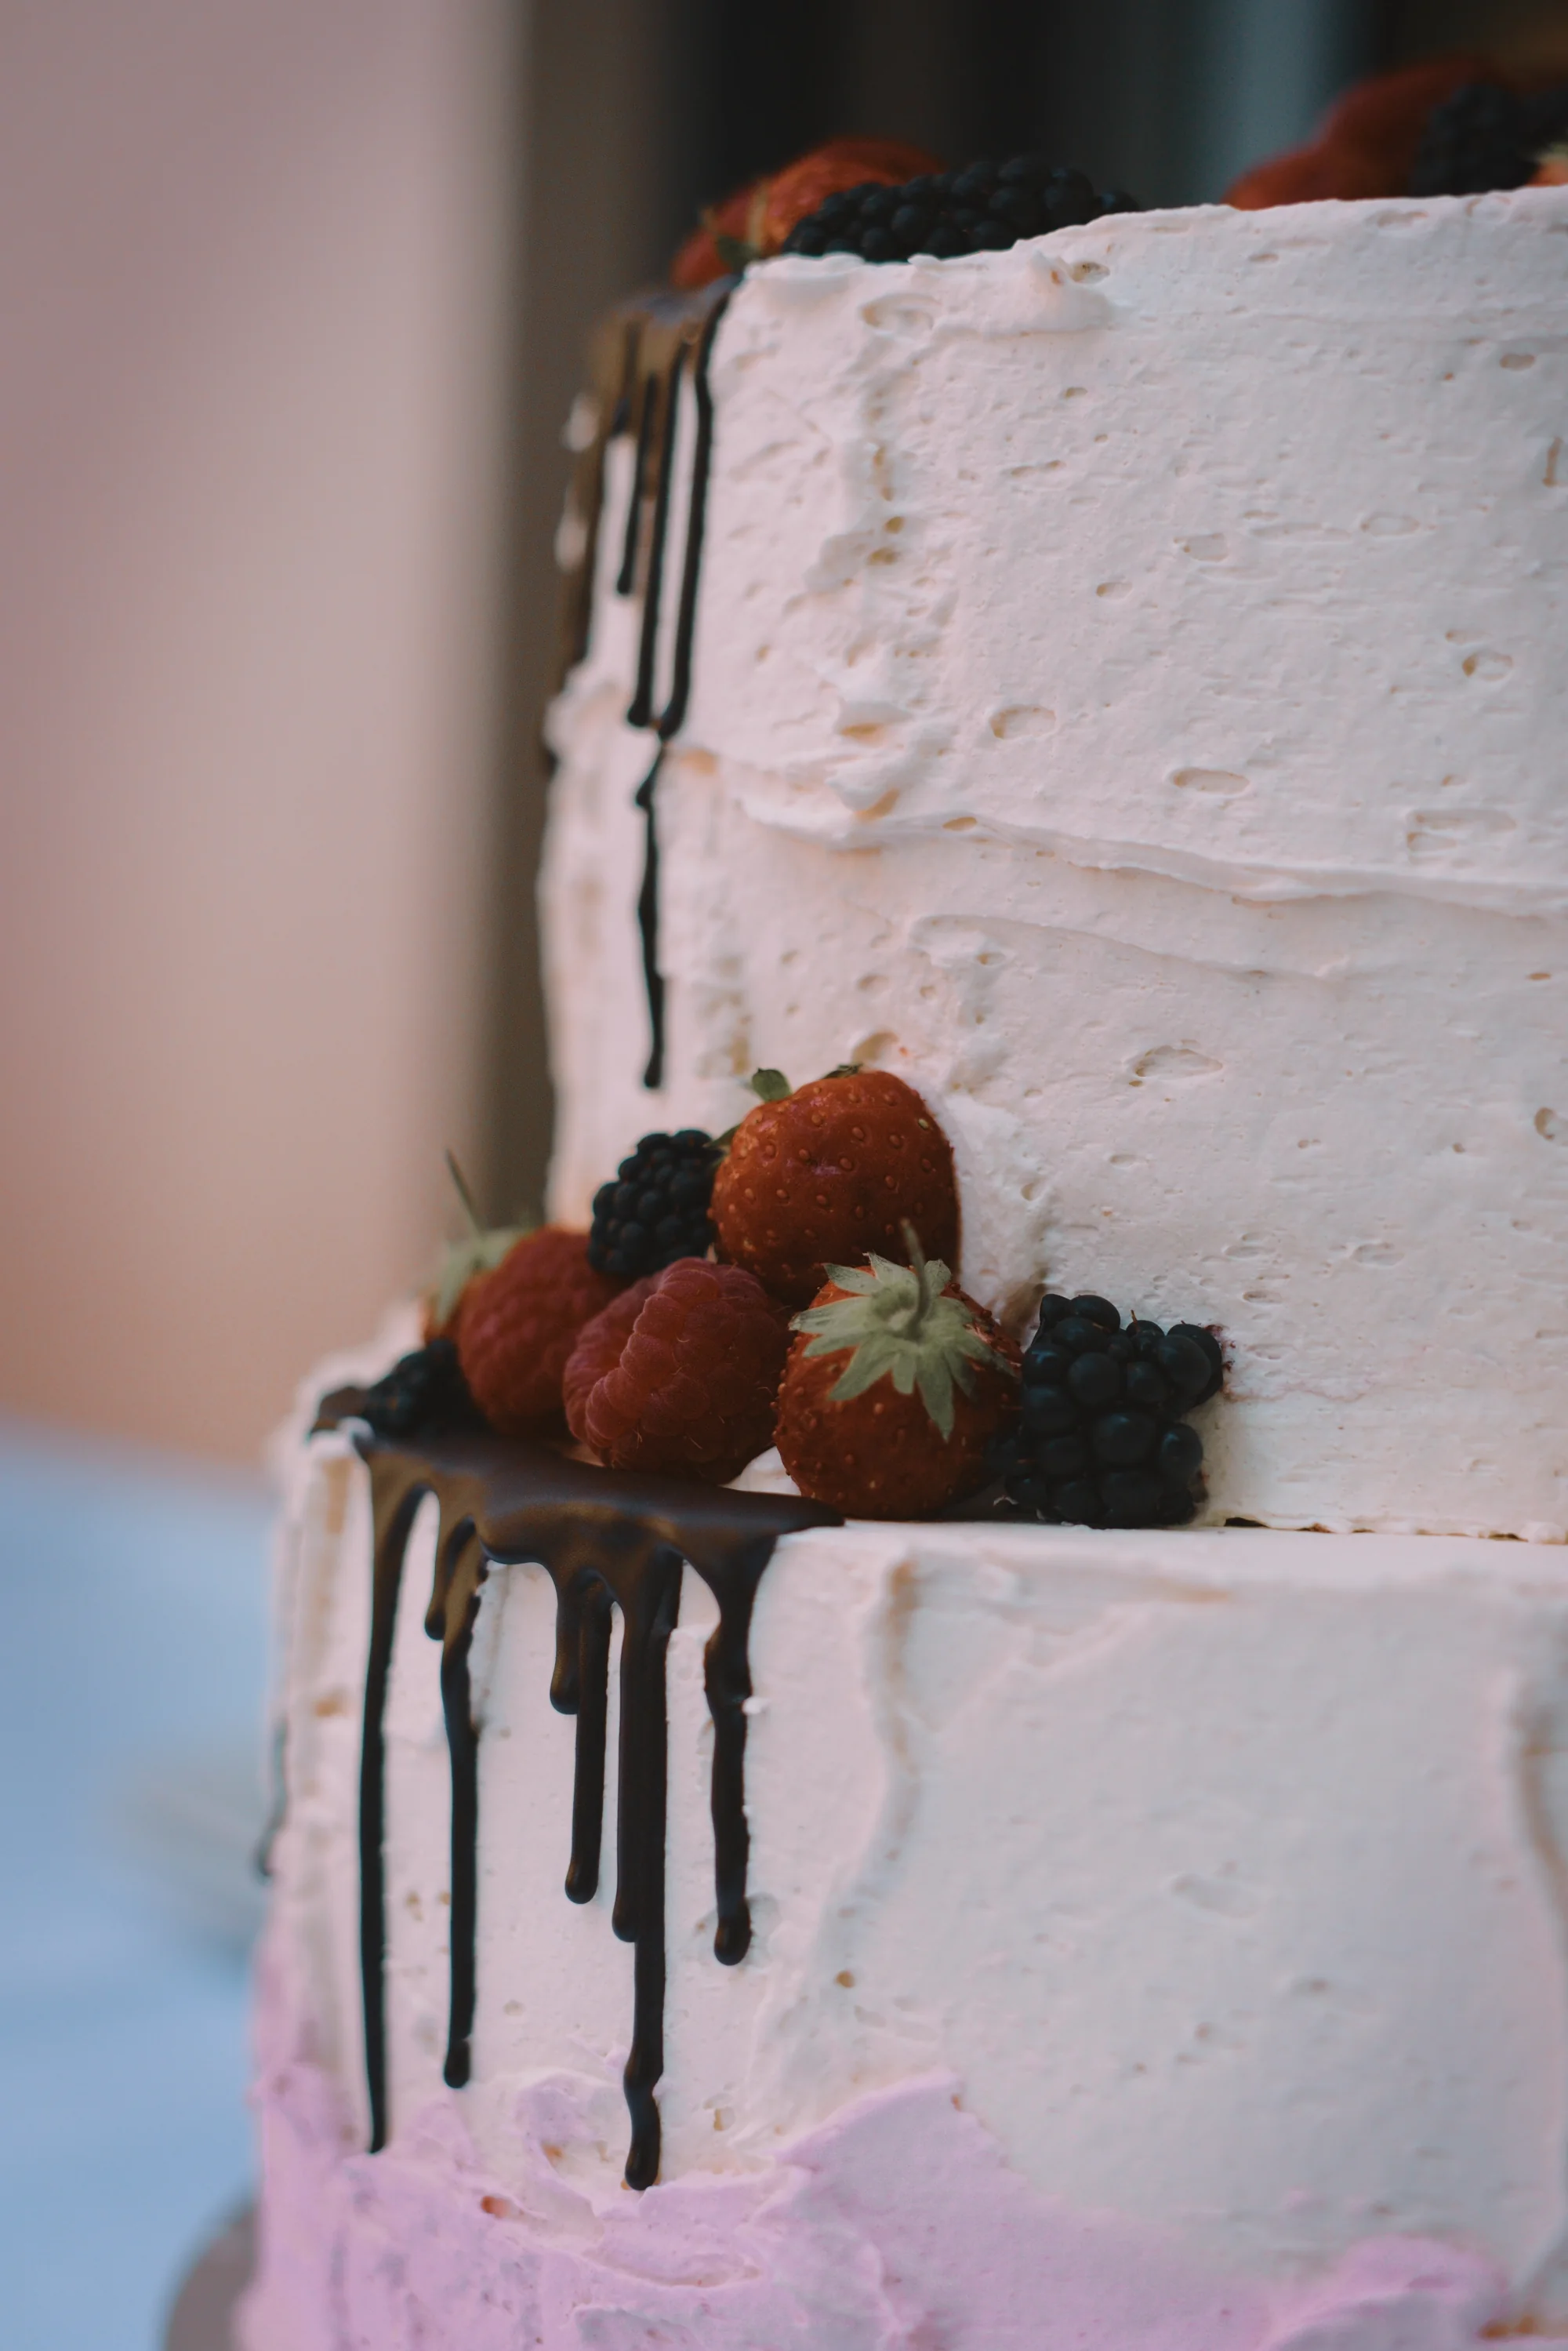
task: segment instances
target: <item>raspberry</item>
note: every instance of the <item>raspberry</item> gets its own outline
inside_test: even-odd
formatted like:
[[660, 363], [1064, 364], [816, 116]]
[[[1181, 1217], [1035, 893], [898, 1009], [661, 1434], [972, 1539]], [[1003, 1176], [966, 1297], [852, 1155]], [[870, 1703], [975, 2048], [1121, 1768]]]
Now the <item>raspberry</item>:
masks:
[[1119, 1311], [1103, 1298], [1086, 1293], [1071, 1300], [1050, 1294], [1042, 1301], [1037, 1331], [1023, 1356], [1021, 1405], [1018, 1424], [993, 1449], [991, 1463], [1014, 1503], [1043, 1521], [1144, 1528], [1184, 1524], [1193, 1517], [1203, 1443], [1183, 1416], [1219, 1390], [1224, 1363], [1214, 1333], [1194, 1324], [1160, 1325], [1135, 1320], [1124, 1331]]
[[986, 1482], [990, 1447], [1017, 1409], [1019, 1352], [985, 1311], [949, 1280], [946, 1267], [937, 1260], [899, 1264], [874, 1254], [863, 1269], [835, 1266], [810, 1311], [799, 1315], [780, 1395], [776, 1439], [783, 1463], [802, 1492], [854, 1517], [902, 1518], [928, 1516]]
[[977, 162], [955, 172], [925, 172], [894, 187], [868, 179], [828, 195], [783, 238], [782, 251], [810, 256], [844, 252], [878, 264], [924, 256], [940, 258], [1008, 247], [1019, 240], [1138, 208], [1134, 199], [1120, 193], [1098, 193], [1083, 174], [1035, 155], [1022, 155], [1002, 163]]
[[688, 1257], [635, 1285], [584, 1328], [565, 1374], [567, 1410], [571, 1433], [613, 1468], [682, 1474], [713, 1484], [725, 1484], [772, 1442], [774, 1403], [789, 1343], [786, 1316], [753, 1275], [740, 1269]]
[[681, 1257], [706, 1255], [713, 1238], [708, 1209], [720, 1148], [701, 1130], [646, 1134], [619, 1167], [617, 1177], [601, 1186], [595, 1196], [587, 1254], [591, 1266], [625, 1280], [658, 1271]]
[[925, 1102], [903, 1080], [883, 1071], [848, 1071], [826, 1077], [777, 1100], [764, 1101], [741, 1122], [715, 1180], [712, 1210], [720, 1256], [754, 1272], [775, 1296], [800, 1306], [813, 1300], [831, 1263], [859, 1264], [873, 1251], [906, 1262], [904, 1226], [910, 1225], [925, 1252], [952, 1265], [958, 1250], [958, 1205], [950, 1145]]
[[448, 1337], [436, 1337], [416, 1352], [406, 1354], [366, 1391], [354, 1416], [364, 1420], [376, 1435], [393, 1441], [409, 1439], [431, 1427], [473, 1426], [479, 1416], [461, 1370], [455, 1343]]
[[518, 1239], [493, 1270], [475, 1277], [464, 1293], [457, 1323], [457, 1351], [463, 1373], [478, 1408], [492, 1426], [502, 1435], [532, 1434], [559, 1420], [563, 1372], [580, 1329], [616, 1295], [622, 1284], [588, 1264], [586, 1235], [547, 1226]]
[[616, 1366], [643, 1307], [656, 1284], [656, 1275], [635, 1280], [581, 1328], [568, 1361], [562, 1377], [562, 1402], [568, 1427], [580, 1442], [587, 1443], [585, 1412], [589, 1393]]

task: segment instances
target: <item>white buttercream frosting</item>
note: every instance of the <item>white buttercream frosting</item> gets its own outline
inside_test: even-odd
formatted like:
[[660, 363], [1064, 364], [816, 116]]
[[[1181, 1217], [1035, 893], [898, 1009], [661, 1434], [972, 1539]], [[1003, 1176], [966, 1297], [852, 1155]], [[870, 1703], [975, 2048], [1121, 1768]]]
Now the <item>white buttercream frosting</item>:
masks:
[[[753, 1633], [747, 1775], [755, 1944], [737, 1970], [715, 1963], [706, 1587], [688, 1575], [671, 1650], [664, 2181], [749, 2180], [868, 2095], [941, 2073], [1019, 2190], [1156, 2231], [1201, 2268], [1273, 2288], [1324, 2272], [1367, 2237], [1442, 2238], [1480, 2250], [1506, 2278], [1511, 2305], [1568, 2316], [1568, 1963], [1562, 1888], [1568, 1867], [1568, 1573], [1561, 1552], [1440, 1538], [863, 1527], [786, 1538], [763, 1579]], [[477, 2008], [471, 2088], [444, 2090], [450, 1790], [434, 1651], [423, 1630], [434, 1528], [410, 1550], [387, 1713], [389, 2055], [393, 2153], [416, 2151], [433, 2110], [449, 2111], [499, 2193], [536, 2205], [521, 2098], [564, 2198], [614, 2204], [627, 2128], [620, 2083], [632, 2013], [632, 1954], [610, 1931], [611, 1887], [580, 1908], [563, 1898], [574, 1734], [549, 1705], [554, 1602], [541, 1570], [497, 1568], [486, 1587], [475, 1654], [480, 1745]], [[363, 2136], [355, 1843], [370, 1531], [366, 1478], [340, 1437], [297, 1458], [290, 1537], [289, 1815], [278, 1844], [274, 1956], [287, 1982], [288, 2035], [334, 2085], [344, 2157]]]
[[1568, 549], [1568, 464], [1563, 456], [1568, 204], [1562, 190], [1432, 203], [1316, 204], [1249, 214], [1215, 207], [1119, 218], [956, 265], [789, 261], [752, 274], [727, 317], [713, 373], [721, 433], [690, 739], [758, 774], [757, 810], [774, 822], [841, 840], [963, 820], [1096, 863], [1165, 872], [1267, 899], [1378, 888], [1508, 906], [1563, 906], [1568, 882], [1568, 805], [1561, 785], [1568, 684], [1559, 660]]
[[[721, 325], [713, 368], [716, 433], [690, 711], [658, 783], [668, 1078], [651, 1095], [636, 922], [649, 737], [625, 727], [636, 611], [601, 579], [591, 652], [552, 716], [559, 772], [543, 893], [560, 1121], [551, 1203], [570, 1217], [646, 1127], [733, 1122], [756, 1064], [806, 1077], [852, 1058], [896, 1068], [927, 1096], [955, 1142], [965, 1211], [963, 1280], [984, 1301], [1018, 1315], [1046, 1282], [1221, 1326], [1233, 1360], [1228, 1395], [1208, 1431], [1212, 1515], [1283, 1525], [1562, 1535], [1568, 1530], [1568, 809], [1563, 604], [1568, 574], [1568, 191], [1474, 199], [1134, 215], [950, 265], [786, 260], [749, 273]], [[611, 515], [624, 504], [630, 451], [611, 468]]]
[[554, 1595], [541, 1570], [497, 1567], [482, 1593], [472, 1661], [479, 1739], [477, 1999], [470, 2086], [445, 2089], [451, 1790], [434, 1650], [422, 1627], [435, 1531], [428, 1506], [405, 1570], [385, 1718], [389, 2148], [365, 2157], [356, 1844], [371, 1540], [367, 1481], [345, 1436], [292, 1437], [281, 1564], [288, 1792], [263, 1988], [264, 2254], [250, 2351], [821, 2344], [825, 2351], [1459, 2351], [1568, 2321], [1568, 1553], [1475, 1537], [1568, 1531], [1568, 1081], [1563, 1051], [1568, 867], [1561, 610], [1568, 568], [1568, 190], [1480, 199], [1126, 217], [971, 261], [891, 267], [785, 260], [747, 275], [715, 346], [716, 445], [690, 711], [657, 782], [667, 1078], [653, 1093], [636, 918], [651, 737], [626, 726], [640, 612], [612, 592], [632, 454], [612, 444], [591, 644], [550, 720], [559, 756], [543, 895], [559, 1115], [551, 1209], [572, 1220], [644, 1128], [732, 1123], [755, 1065], [805, 1077], [852, 1058], [906, 1074], [954, 1140], [967, 1286], [1019, 1322], [1045, 1282], [1223, 1328], [1228, 1392], [1204, 1410], [1210, 1517], [1372, 1533], [860, 1526], [787, 1537], [763, 1576], [753, 1625], [746, 1768], [754, 1942], [738, 1968], [715, 1964], [707, 1588], [688, 1573], [670, 1647], [664, 2174], [641, 2200], [620, 2187], [633, 1958], [595, 1901], [564, 1899], [574, 1738], [549, 1704]]

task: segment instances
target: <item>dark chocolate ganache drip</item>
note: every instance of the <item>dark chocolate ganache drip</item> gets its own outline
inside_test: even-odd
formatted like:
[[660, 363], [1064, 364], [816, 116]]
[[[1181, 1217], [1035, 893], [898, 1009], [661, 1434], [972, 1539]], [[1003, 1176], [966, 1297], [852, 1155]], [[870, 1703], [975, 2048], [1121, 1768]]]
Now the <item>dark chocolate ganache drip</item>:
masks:
[[[674, 454], [680, 407], [681, 383], [690, 346], [685, 340], [679, 342], [664, 378], [649, 381], [647, 404], [658, 417], [659, 455], [643, 581], [637, 673], [632, 697], [625, 716], [629, 726], [641, 728], [651, 725], [670, 509], [674, 493]], [[634, 490], [631, 518], [635, 521], [638, 501]]]
[[[731, 288], [727, 280], [693, 296], [654, 296], [613, 315], [601, 333], [593, 356], [594, 411], [603, 422], [573, 484], [571, 507], [580, 522], [580, 560], [568, 575], [563, 650], [568, 664], [586, 650], [606, 450], [617, 434], [634, 431], [636, 449], [615, 587], [619, 595], [642, 595], [637, 671], [626, 723], [655, 731], [661, 745], [679, 729], [688, 704], [714, 425], [709, 369], [714, 339]], [[644, 859], [637, 909], [652, 1043], [643, 1081], [652, 1091], [663, 1083], [664, 1059], [664, 986], [659, 961], [658, 842], [655, 796], [661, 762], [656, 756], [634, 799], [644, 822]], [[664, 705], [657, 711], [659, 660], [683, 378], [690, 367], [695, 424], [679, 592]]]
[[673, 652], [670, 693], [657, 726], [661, 741], [667, 741], [683, 723], [690, 694], [691, 664], [713, 444], [714, 411], [710, 379], [711, 353], [716, 334], [728, 300], [727, 287], [716, 300], [702, 327], [693, 364], [695, 429], [680, 597]]
[[[452, 1774], [451, 1984], [445, 2079], [455, 2087], [467, 2082], [476, 2005], [479, 1729], [474, 1718], [468, 1658], [484, 1583], [497, 1568], [529, 1562], [545, 1567], [556, 1590], [557, 1632], [550, 1702], [576, 1720], [574, 1783], [566, 1894], [578, 1903], [592, 1899], [600, 1882], [612, 1615], [622, 1614], [614, 1933], [633, 1946], [633, 2027], [623, 2079], [632, 2126], [626, 2183], [643, 2189], [658, 2177], [661, 2126], [655, 2092], [663, 2069], [667, 1750], [665, 1656], [688, 1567], [710, 1588], [719, 1620], [706, 1647], [705, 1687], [716, 1730], [710, 1797], [715, 1836], [716, 1957], [732, 1965], [749, 1944], [744, 1772], [748, 1633], [757, 1589], [780, 1534], [839, 1521], [836, 1512], [805, 1499], [739, 1493], [666, 1478], [638, 1479], [570, 1458], [546, 1446], [469, 1432], [430, 1433], [417, 1444], [393, 1447], [364, 1431], [356, 1440], [371, 1472], [375, 1537], [361, 1783], [361, 1950], [372, 2150], [386, 2144], [384, 1710], [403, 1560], [420, 1503], [434, 1496], [439, 1514], [435, 1573], [425, 1628], [442, 1646], [440, 1680]], [[323, 1400], [318, 1427], [352, 1420], [361, 1392], [345, 1389]]]
[[662, 746], [635, 797], [635, 807], [643, 813], [644, 824], [643, 864], [637, 903], [637, 916], [650, 1029], [650, 1051], [642, 1080], [645, 1088], [653, 1091], [663, 1083], [664, 1050], [664, 982], [659, 957], [660, 898], [659, 888], [659, 857], [655, 795], [664, 753]]
[[449, 2022], [443, 2078], [453, 2087], [465, 2086], [470, 2075], [470, 2044], [475, 2010], [477, 1885], [477, 1729], [473, 1718], [469, 1656], [487, 1562], [471, 1519], [462, 1519], [447, 1532], [444, 1515], [432, 1594], [425, 1619], [426, 1635], [441, 1643], [440, 1689], [451, 1772], [450, 1870], [451, 1880]]
[[590, 344], [585, 416], [591, 423], [577, 449], [566, 503], [571, 556], [565, 564], [558, 684], [586, 651], [591, 628], [607, 452], [611, 443], [630, 434], [634, 444], [634, 477], [620, 544], [615, 589], [626, 597], [642, 591], [648, 577], [651, 528], [660, 492], [666, 417], [664, 395], [693, 352], [697, 415], [696, 475], [706, 472], [702, 448], [708, 347], [733, 282], [725, 279], [692, 294], [653, 291], [618, 306], [601, 319]]
[[623, 534], [622, 560], [615, 583], [616, 594], [626, 598], [636, 590], [644, 500], [649, 475], [649, 462], [654, 444], [660, 402], [664, 387], [664, 380], [652, 374], [640, 377], [636, 389], [636, 437], [634, 466]]

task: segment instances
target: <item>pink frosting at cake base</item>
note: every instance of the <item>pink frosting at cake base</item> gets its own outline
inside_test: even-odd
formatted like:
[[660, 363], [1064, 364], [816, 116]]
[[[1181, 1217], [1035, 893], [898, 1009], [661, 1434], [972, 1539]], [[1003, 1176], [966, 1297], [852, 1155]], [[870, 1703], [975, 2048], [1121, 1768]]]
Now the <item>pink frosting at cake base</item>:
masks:
[[1409, 2237], [1365, 2241], [1310, 2285], [1283, 2288], [1218, 2276], [1140, 2224], [1043, 2196], [1012, 2171], [949, 2077], [926, 2076], [865, 2096], [786, 2146], [763, 2171], [688, 2176], [636, 2195], [597, 2196], [560, 2176], [546, 2151], [580, 2114], [580, 2085], [559, 2079], [529, 2085], [516, 2101], [517, 2159], [503, 2184], [479, 2163], [455, 2099], [434, 2102], [375, 2158], [356, 2152], [341, 2096], [287, 2024], [280, 1984], [270, 1974], [262, 1986], [260, 2105], [266, 2179], [258, 2273], [241, 2321], [246, 2351], [1466, 2351], [1501, 2332], [1504, 2281], [1474, 2252]]

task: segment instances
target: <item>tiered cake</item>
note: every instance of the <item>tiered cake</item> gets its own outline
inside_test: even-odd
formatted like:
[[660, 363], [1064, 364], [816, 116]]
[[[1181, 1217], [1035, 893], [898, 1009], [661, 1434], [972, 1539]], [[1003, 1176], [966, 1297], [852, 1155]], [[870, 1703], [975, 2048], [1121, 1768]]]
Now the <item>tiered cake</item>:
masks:
[[906, 1077], [954, 1144], [966, 1290], [1019, 1329], [1048, 1282], [1218, 1330], [1227, 1386], [1201, 1409], [1207, 1493], [1197, 1528], [1149, 1532], [969, 1522], [836, 1525], [764, 1458], [730, 1492], [621, 1476], [542, 1447], [455, 1432], [409, 1449], [367, 1440], [354, 1397], [405, 1334], [331, 1372], [338, 1404], [291, 1444], [283, 1593], [287, 1797], [262, 1991], [263, 2262], [246, 2320], [250, 2351], [671, 2345], [934, 2351], [1433, 2351], [1568, 2327], [1568, 1114], [1562, 611], [1568, 575], [1568, 189], [1479, 197], [1120, 216], [970, 258], [892, 266], [785, 256], [721, 290], [611, 322], [561, 546], [582, 576], [583, 652], [551, 720], [559, 758], [544, 892], [559, 1120], [551, 1210], [572, 1224], [644, 1128], [731, 1125], [758, 1064], [804, 1079], [850, 1061]]

